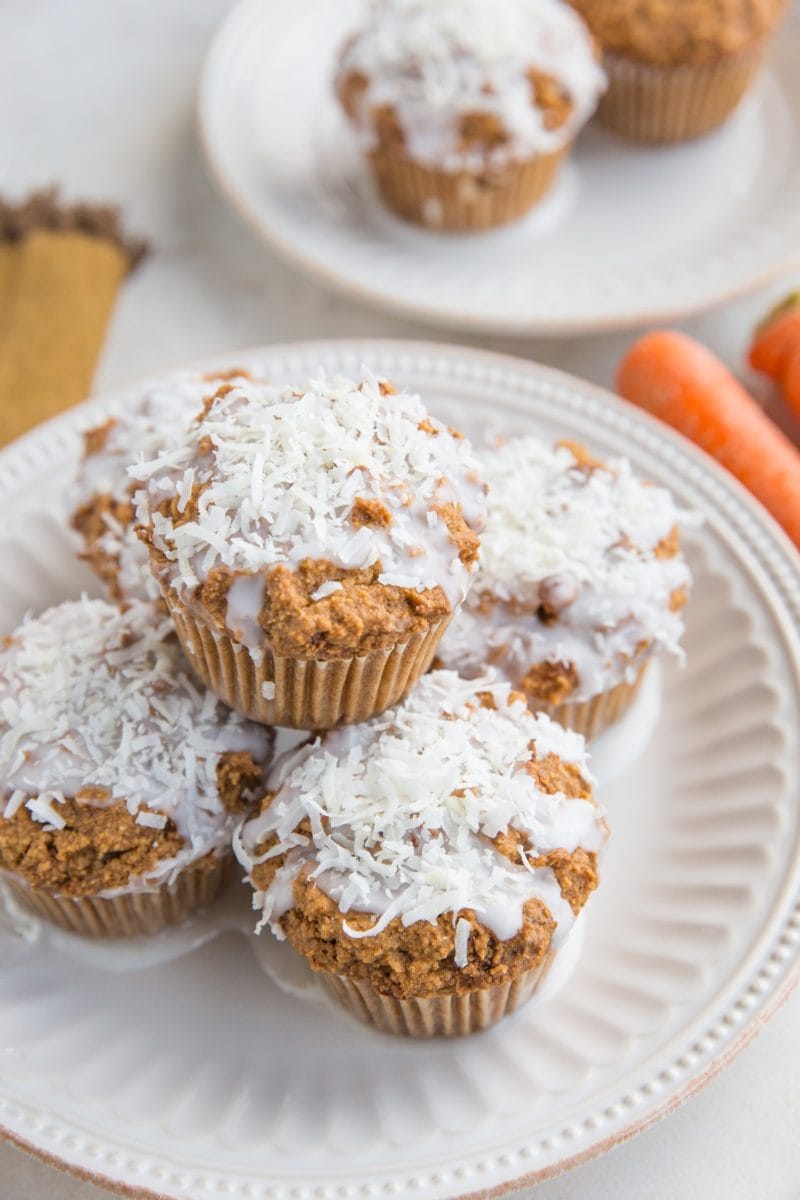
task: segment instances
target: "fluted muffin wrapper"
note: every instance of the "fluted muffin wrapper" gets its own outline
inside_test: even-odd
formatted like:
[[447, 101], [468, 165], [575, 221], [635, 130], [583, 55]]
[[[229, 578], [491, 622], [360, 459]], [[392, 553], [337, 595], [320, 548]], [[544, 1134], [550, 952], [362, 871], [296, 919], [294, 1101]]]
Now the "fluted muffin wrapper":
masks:
[[602, 62], [609, 78], [609, 86], [598, 107], [598, 118], [609, 128], [632, 140], [654, 143], [672, 143], [695, 138], [711, 131], [723, 123], [734, 110], [756, 77], [763, 59], [767, 38], [762, 38], [746, 50], [709, 65], [660, 66], [637, 62], [620, 55], [605, 53]]
[[624, 681], [588, 700], [568, 702], [557, 705], [547, 705], [528, 697], [529, 705], [533, 711], [545, 713], [564, 726], [581, 734], [588, 740], [595, 738], [620, 721], [630, 708], [637, 697], [649, 664], [645, 662], [632, 682]]
[[408, 221], [433, 229], [454, 232], [481, 231], [516, 220], [536, 205], [552, 187], [568, 146], [554, 152], [480, 172], [465, 171], [451, 172], [426, 166], [397, 151], [388, 151], [380, 148], [370, 154], [369, 162], [380, 196], [390, 209]]
[[522, 973], [512, 980], [461, 994], [451, 994], [420, 998], [398, 998], [377, 992], [367, 981], [323, 972], [322, 978], [328, 992], [358, 1019], [384, 1033], [420, 1038], [465, 1036], [488, 1029], [530, 999], [546, 975], [557, 953], [551, 950], [538, 965]]
[[24, 878], [8, 873], [3, 873], [3, 882], [11, 895], [25, 910], [67, 931], [84, 937], [103, 938], [129, 937], [155, 934], [165, 928], [178, 924], [198, 909], [212, 903], [225, 881], [232, 858], [230, 854], [224, 853], [183, 867], [175, 880], [150, 889], [121, 892], [108, 897], [103, 895], [73, 897], [54, 894], [31, 885]]
[[177, 599], [169, 594], [167, 598], [182, 646], [199, 677], [223, 702], [257, 722], [297, 729], [324, 730], [338, 725], [362, 722], [399, 702], [429, 667], [436, 648], [451, 618], [450, 614], [392, 649], [372, 651], [366, 655], [323, 661], [276, 656], [266, 646], [261, 662], [254, 659], [247, 647], [188, 612]]

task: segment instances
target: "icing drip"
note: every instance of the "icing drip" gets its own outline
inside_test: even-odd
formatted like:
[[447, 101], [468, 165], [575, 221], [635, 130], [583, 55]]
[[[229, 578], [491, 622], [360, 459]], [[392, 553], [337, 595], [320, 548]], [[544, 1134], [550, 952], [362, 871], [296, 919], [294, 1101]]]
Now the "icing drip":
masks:
[[243, 574], [236, 577], [230, 587], [227, 595], [226, 624], [233, 634], [235, 639], [248, 647], [252, 656], [260, 659], [263, 655], [264, 634], [258, 619], [264, 604], [265, 594], [264, 579], [259, 575], [251, 575]]

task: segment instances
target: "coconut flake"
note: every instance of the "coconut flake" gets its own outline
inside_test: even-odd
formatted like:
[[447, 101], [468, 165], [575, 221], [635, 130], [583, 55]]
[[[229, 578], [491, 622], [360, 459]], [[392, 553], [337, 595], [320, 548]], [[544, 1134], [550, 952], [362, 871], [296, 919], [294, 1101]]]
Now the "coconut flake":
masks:
[[340, 590], [343, 590], [343, 585], [340, 581], [324, 581], [311, 595], [311, 600], [315, 602], [324, 599]]
[[136, 816], [136, 823], [142, 826], [160, 830], [165, 828], [168, 819], [162, 814], [143, 810], [140, 810]]
[[54, 803], [64, 803], [64, 794], [58, 791], [45, 791], [29, 801], [27, 807], [35, 820], [57, 830], [66, 828], [66, 822], [53, 806]]
[[23, 805], [27, 798], [25, 792], [18, 790], [14, 790], [6, 802], [3, 814], [4, 819], [11, 819]]
[[456, 921], [455, 934], [454, 957], [455, 964], [458, 968], [462, 968], [466, 966], [468, 961], [468, 945], [471, 927], [467, 919], [461, 917]]

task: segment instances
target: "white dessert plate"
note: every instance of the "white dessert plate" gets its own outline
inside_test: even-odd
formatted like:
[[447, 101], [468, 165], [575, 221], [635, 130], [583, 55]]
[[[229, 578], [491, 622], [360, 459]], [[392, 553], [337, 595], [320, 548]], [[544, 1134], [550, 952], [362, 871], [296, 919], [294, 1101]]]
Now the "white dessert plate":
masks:
[[[131, 1195], [251, 1200], [361, 1200], [396, 1197], [426, 1200], [504, 1194], [606, 1149], [638, 1132], [688, 1098], [746, 1043], [790, 989], [800, 955], [800, 559], [759, 505], [687, 442], [598, 388], [527, 362], [460, 348], [398, 342], [332, 342], [254, 351], [227, 361], [280, 381], [298, 381], [317, 369], [351, 374], [363, 363], [424, 395], [433, 411], [480, 438], [487, 426], [582, 439], [601, 454], [627, 453], [642, 474], [672, 487], [682, 504], [705, 515], [686, 537], [697, 586], [688, 611], [687, 668], [666, 664], [627, 726], [597, 748], [596, 767], [613, 834], [600, 888], [586, 910], [584, 946], [563, 985], [487, 1033], [463, 1041], [423, 1043], [377, 1035], [319, 999], [311, 974], [287, 946], [247, 936], [246, 889], [238, 889], [207, 917], [149, 942], [100, 947], [7, 921], [0, 933], [0, 1124], [7, 1136], [41, 1155]], [[9, 630], [28, 608], [39, 609], [91, 585], [65, 527], [65, 493], [80, 450], [79, 431], [123, 406], [138, 389], [91, 401], [36, 430], [0, 454], [1, 560], [0, 633]]]
[[364, 0], [241, 0], [222, 24], [207, 58], [199, 95], [200, 126], [210, 168], [223, 194], [260, 236], [293, 262], [361, 301], [380, 305], [418, 321], [501, 334], [575, 334], [672, 319], [696, 312], [758, 286], [800, 264], [800, 8], [795, 5], [771, 51], [767, 70], [727, 126], [690, 145], [654, 149], [632, 145], [593, 125], [583, 132], [557, 188], [532, 215], [505, 229], [462, 237], [415, 229], [387, 213], [378, 200], [330, 89], [337, 48], [357, 23]]

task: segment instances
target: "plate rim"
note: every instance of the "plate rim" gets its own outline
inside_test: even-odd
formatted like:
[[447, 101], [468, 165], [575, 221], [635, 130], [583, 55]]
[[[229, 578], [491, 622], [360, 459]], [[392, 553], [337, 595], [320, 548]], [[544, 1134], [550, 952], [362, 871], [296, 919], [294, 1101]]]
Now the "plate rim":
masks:
[[[309, 278], [317, 280], [333, 293], [342, 294], [364, 306], [375, 306], [404, 319], [454, 331], [510, 337], [532, 336], [557, 338], [619, 332], [698, 316], [766, 287], [800, 268], [800, 245], [770, 266], [751, 271], [723, 289], [711, 289], [693, 301], [604, 316], [518, 318], [511, 316], [502, 319], [428, 306], [338, 273], [290, 238], [283, 236], [230, 181], [218, 156], [211, 129], [216, 66], [231, 33], [243, 20], [248, 10], [259, 8], [263, 0], [238, 0], [216, 29], [204, 58], [198, 82], [195, 109], [195, 126], [207, 172], [228, 206], [256, 236], [259, 241]], [[785, 22], [798, 24], [790, 11]], [[800, 25], [795, 34], [800, 46]]]
[[[649, 1130], [680, 1109], [717, 1077], [742, 1051], [746, 1049], [781, 1008], [800, 983], [800, 959], [793, 971], [754, 1020], [744, 1025], [738, 1038], [729, 1044], [725, 1053], [717, 1056], [700, 1075], [689, 1081], [682, 1091], [646, 1116], [578, 1153], [561, 1159], [547, 1167], [490, 1188], [451, 1195], [450, 1200], [501, 1200], [522, 1190], [554, 1179], [605, 1155]], [[175, 1200], [177, 1193], [166, 1193], [135, 1185], [131, 1185], [56, 1156], [0, 1124], [0, 1139], [48, 1166], [70, 1176], [131, 1200]]]
[[[766, 510], [729, 473], [685, 437], [603, 387], [563, 371], [515, 355], [452, 344], [400, 338], [358, 338], [348, 337], [269, 344], [236, 350], [179, 366], [103, 391], [36, 426], [0, 450], [0, 489], [6, 481], [9, 463], [24, 460], [38, 441], [62, 434], [77, 436], [96, 412], [112, 408], [162, 376], [181, 371], [207, 371], [247, 360], [301, 356], [309, 363], [318, 355], [321, 365], [327, 355], [364, 357], [392, 354], [418, 360], [441, 360], [441, 368], [468, 359], [490, 371], [491, 367], [534, 381], [544, 381], [603, 403], [627, 421], [640, 426], [690, 459], [703, 474], [712, 476], [766, 534], [789, 568], [800, 597], [800, 553]], [[562, 1155], [558, 1160], [485, 1189], [449, 1193], [451, 1200], [470, 1200], [507, 1196], [518, 1190], [555, 1177], [597, 1157], [650, 1128], [694, 1096], [724, 1069], [755, 1037], [800, 983], [800, 937], [795, 937], [795, 946], [784, 959], [784, 974], [752, 1015], [745, 1014], [737, 1030], [717, 1049], [711, 1051], [703, 1068], [687, 1077], [681, 1087], [642, 1113], [575, 1153]], [[161, 1192], [96, 1171], [60, 1155], [0, 1121], [0, 1137], [54, 1167], [118, 1194], [143, 1200], [170, 1200], [180, 1192]], [[762, 960], [769, 962], [782, 937], [791, 929], [800, 929], [800, 892], [795, 906], [789, 893], [783, 921], [775, 928], [771, 951]], [[437, 373], [441, 380], [451, 379], [457, 389], [459, 375], [440, 369]], [[105, 1142], [106, 1152], [118, 1153], [113, 1141]], [[789, 601], [782, 596], [783, 606], [791, 617]], [[102, 1145], [102, 1134], [90, 1136]], [[800, 645], [800, 630], [795, 629], [796, 639]], [[0, 1103], [4, 1090], [0, 1079]]]

